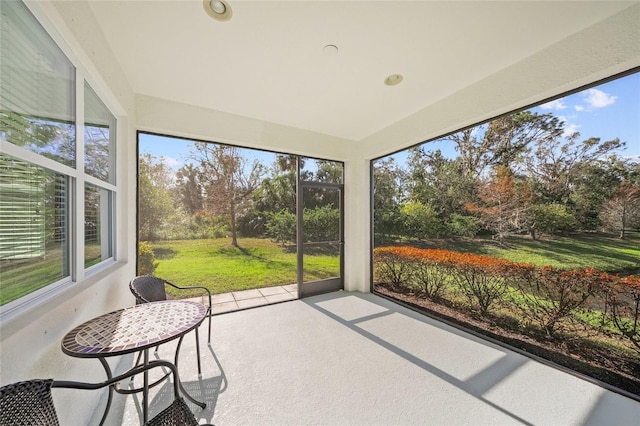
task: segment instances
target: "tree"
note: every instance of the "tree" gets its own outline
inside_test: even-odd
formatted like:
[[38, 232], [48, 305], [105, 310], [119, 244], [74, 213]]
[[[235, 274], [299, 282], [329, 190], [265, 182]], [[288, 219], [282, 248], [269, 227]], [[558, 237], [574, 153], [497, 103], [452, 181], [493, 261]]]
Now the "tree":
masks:
[[315, 160], [317, 165], [317, 169], [315, 175], [314, 181], [318, 182], [327, 183], [343, 183], [343, 168], [341, 164], [337, 162], [328, 160]]
[[454, 160], [445, 158], [439, 150], [427, 152], [427, 145], [410, 150], [409, 159], [409, 198], [414, 201], [419, 201], [424, 204], [430, 204], [443, 224], [451, 220], [452, 214], [466, 214], [465, 203], [475, 199], [475, 179], [468, 174], [464, 174], [462, 164], [459, 159]]
[[476, 217], [467, 215], [462, 215], [455, 213], [451, 215], [450, 221], [447, 225], [447, 228], [451, 235], [459, 237], [467, 237], [471, 238], [475, 237], [478, 232], [480, 225], [479, 221]]
[[191, 158], [199, 163], [199, 179], [205, 189], [205, 208], [213, 214], [226, 215], [229, 220], [233, 246], [238, 248], [237, 235], [237, 218], [247, 207], [251, 195], [258, 186], [264, 174], [264, 167], [256, 159], [250, 166], [246, 158], [242, 156], [239, 147], [200, 142], [194, 142], [195, 150], [191, 152]]
[[533, 155], [527, 157], [526, 167], [538, 184], [538, 192], [535, 197], [542, 203], [557, 202], [565, 205], [569, 202], [575, 183], [584, 170], [614, 151], [624, 147], [624, 143], [620, 142], [618, 138], [608, 141], [602, 141], [598, 138], [590, 138], [578, 143], [580, 134], [576, 132], [563, 139], [558, 137], [554, 139], [537, 141]]
[[513, 167], [529, 149], [534, 142], [544, 144], [555, 139], [563, 133], [563, 123], [551, 114], [539, 114], [528, 111], [523, 111], [517, 113], [504, 116], [491, 121], [488, 125], [471, 128], [450, 135], [446, 139], [455, 143], [461, 164], [462, 172], [465, 176], [479, 177], [490, 168], [499, 165]]
[[489, 181], [480, 183], [478, 188], [480, 202], [467, 204], [467, 209], [480, 215], [482, 223], [487, 230], [491, 231], [500, 242], [511, 233], [520, 232], [529, 226], [529, 214], [531, 194], [526, 183], [517, 179], [508, 167], [499, 166], [494, 175]]
[[340, 229], [337, 225], [340, 220], [340, 209], [330, 203], [326, 205], [317, 207], [311, 209], [305, 208], [303, 212], [304, 232], [304, 242], [340, 241]]
[[277, 212], [283, 210], [296, 214], [296, 157], [282, 154], [278, 154], [274, 162], [269, 171], [269, 176], [262, 180], [259, 187], [253, 194], [253, 199], [255, 202], [255, 209], [261, 211]]
[[618, 231], [620, 239], [624, 239], [626, 235], [626, 230], [631, 228], [640, 226], [640, 185], [627, 181], [622, 181], [610, 199], [605, 202], [602, 209], [601, 216], [606, 227], [611, 230]]
[[374, 230], [374, 234], [378, 237], [383, 239], [388, 239], [394, 236], [399, 236], [402, 232], [401, 227], [400, 208], [402, 196], [401, 186], [404, 181], [405, 174], [402, 169], [398, 167], [393, 158], [387, 158], [385, 159], [376, 161], [373, 171], [373, 200], [374, 208], [373, 212]]
[[73, 167], [77, 160], [75, 152], [76, 146], [75, 124], [71, 122], [53, 120], [27, 117], [17, 113], [8, 111], [2, 114], [8, 114], [11, 125], [3, 127], [4, 136], [8, 142], [27, 149], [66, 165]]
[[158, 158], [150, 154], [142, 154], [139, 158], [139, 202], [138, 206], [139, 236], [140, 240], [145, 241], [153, 241], [157, 239], [159, 230], [165, 226], [168, 217], [172, 212], [174, 208], [171, 201], [170, 190], [172, 171], [164, 162], [164, 157]]
[[603, 159], [599, 159], [581, 168], [571, 184], [572, 190], [569, 203], [576, 219], [576, 225], [578, 229], [587, 230], [596, 230], [602, 228], [602, 219], [600, 214], [603, 204], [615, 191], [622, 180], [630, 178], [633, 166], [630, 162], [613, 156]]
[[[279, 214], [285, 212], [294, 216], [293, 234], [295, 235], [296, 191], [296, 156], [282, 154], [278, 154], [269, 170], [269, 176], [263, 179], [258, 187], [251, 196], [252, 202], [251, 209], [239, 219], [239, 227], [244, 235], [262, 236], [266, 234], [279, 241], [278, 237], [274, 237], [273, 224], [267, 228], [268, 223], [275, 220], [281, 223]], [[285, 231], [278, 231], [278, 235]]]
[[[314, 161], [316, 168], [315, 170], [304, 170], [301, 166], [301, 180], [315, 182], [324, 183], [339, 184], [343, 182], [343, 168], [341, 164], [337, 162], [328, 160], [321, 160], [315, 159]], [[314, 209], [323, 207], [327, 205], [339, 206], [341, 201], [339, 191], [329, 189], [314, 187], [306, 187], [303, 192], [303, 203], [305, 209]]]
[[200, 183], [198, 179], [199, 171], [190, 163], [184, 165], [176, 172], [175, 179], [176, 179], [175, 188], [176, 197], [187, 212], [191, 216], [195, 214], [203, 209], [203, 191]]

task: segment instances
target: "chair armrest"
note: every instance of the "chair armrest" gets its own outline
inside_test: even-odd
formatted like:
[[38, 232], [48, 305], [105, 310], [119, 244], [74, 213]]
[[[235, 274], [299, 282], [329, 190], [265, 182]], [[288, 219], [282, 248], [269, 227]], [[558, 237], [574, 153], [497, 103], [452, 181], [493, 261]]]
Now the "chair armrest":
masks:
[[201, 286], [179, 286], [170, 282], [165, 280], [165, 284], [169, 285], [177, 289], [183, 290], [190, 289], [201, 289], [206, 291], [208, 295], [209, 303], [209, 307], [211, 310], [212, 305], [212, 301], [211, 296], [212, 298], [211, 292], [208, 288]]

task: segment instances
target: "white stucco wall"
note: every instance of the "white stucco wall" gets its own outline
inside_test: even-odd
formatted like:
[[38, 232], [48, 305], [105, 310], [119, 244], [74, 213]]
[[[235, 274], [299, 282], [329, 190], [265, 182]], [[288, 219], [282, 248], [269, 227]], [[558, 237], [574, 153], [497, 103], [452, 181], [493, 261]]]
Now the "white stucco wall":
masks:
[[[45, 289], [40, 297], [18, 305], [11, 303], [0, 308], [0, 384], [35, 378], [52, 378], [62, 380], [100, 381], [105, 379], [104, 370], [98, 361], [72, 358], [61, 352], [61, 341], [64, 334], [77, 325], [93, 317], [133, 304], [134, 300], [128, 289], [128, 282], [135, 273], [135, 207], [135, 155], [135, 124], [132, 120], [134, 108], [133, 93], [101, 33], [95, 31], [97, 24], [92, 19], [86, 4], [82, 2], [27, 1], [28, 7], [66, 54], [74, 63], [118, 119], [117, 174], [116, 220], [117, 230], [115, 249], [117, 260], [106, 262], [74, 283], [64, 283], [54, 290]], [[54, 398], [62, 425], [88, 424], [98, 406], [100, 392], [60, 390], [54, 390]]]
[[278, 124], [268, 123], [254, 119], [196, 106], [179, 103], [143, 95], [136, 95], [136, 119], [138, 129], [146, 131], [201, 140], [238, 145], [245, 147], [262, 149], [341, 161], [346, 159], [351, 141]]

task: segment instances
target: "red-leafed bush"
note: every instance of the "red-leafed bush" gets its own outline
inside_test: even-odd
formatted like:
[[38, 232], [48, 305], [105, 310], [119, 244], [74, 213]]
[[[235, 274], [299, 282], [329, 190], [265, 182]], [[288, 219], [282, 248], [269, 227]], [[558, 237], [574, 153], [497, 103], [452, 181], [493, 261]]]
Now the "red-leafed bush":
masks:
[[525, 313], [526, 317], [538, 325], [550, 335], [554, 333], [559, 322], [565, 319], [572, 319], [577, 311], [584, 309], [591, 298], [615, 280], [615, 276], [590, 268], [582, 270], [564, 270], [547, 266], [540, 268], [534, 268], [522, 275], [524, 279], [518, 281], [521, 299], [524, 302], [518, 305]]
[[409, 247], [382, 247], [374, 250], [374, 281], [387, 283], [393, 285], [397, 290], [402, 287], [408, 285], [411, 273], [411, 266], [405, 249], [412, 249]]
[[450, 285], [453, 272], [454, 274], [453, 262], [450, 251], [433, 249], [427, 250], [413, 249], [404, 251], [408, 259], [412, 272], [411, 276], [413, 287], [417, 288], [428, 298], [435, 300], [439, 300], [446, 288]]
[[608, 288], [606, 300], [607, 302], [607, 313], [612, 324], [632, 346], [633, 349], [640, 353], [640, 327], [639, 323], [640, 317], [640, 276], [633, 275], [620, 279]]
[[396, 286], [419, 287], [426, 296], [435, 299], [439, 297], [444, 288], [450, 284], [456, 285], [469, 301], [470, 305], [479, 309], [481, 315], [486, 315], [492, 305], [503, 297], [514, 275], [514, 271], [518, 269], [520, 265], [506, 260], [487, 256], [436, 249], [419, 249], [411, 247], [382, 247], [374, 250], [374, 260], [377, 274], [374, 278], [382, 282], [386, 282]]
[[459, 253], [455, 258], [455, 273], [453, 277], [456, 283], [463, 293], [467, 298], [472, 306], [479, 308], [481, 315], [487, 315], [491, 306], [500, 301], [508, 290], [512, 280], [514, 271], [518, 269], [518, 264], [501, 259], [467, 253]]
[[[456, 293], [464, 295], [472, 308], [485, 316], [497, 306], [502, 308], [498, 314], [505, 319], [517, 321], [519, 330], [527, 332], [533, 329], [521, 328], [522, 324], [532, 324], [558, 339], [560, 329], [565, 337], [591, 338], [594, 332], [611, 342], [612, 335], [617, 334], [635, 351], [640, 355], [640, 276], [621, 277], [590, 268], [573, 270], [565, 270], [548, 266], [540, 267], [487, 256], [436, 249], [421, 249], [410, 247], [381, 247], [374, 250], [375, 281], [392, 285], [395, 290], [411, 290], [433, 300], [449, 300], [450, 306], [457, 306]], [[579, 324], [581, 328], [567, 327]], [[531, 335], [537, 338], [537, 332]]]

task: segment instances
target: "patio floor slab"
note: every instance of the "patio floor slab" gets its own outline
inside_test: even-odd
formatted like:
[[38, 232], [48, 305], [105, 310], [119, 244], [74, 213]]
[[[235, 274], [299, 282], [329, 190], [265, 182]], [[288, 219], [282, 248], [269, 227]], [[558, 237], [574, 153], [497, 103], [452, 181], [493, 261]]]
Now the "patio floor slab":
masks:
[[[635, 425], [640, 415], [640, 403], [592, 383], [426, 317], [372, 294], [337, 292], [328, 294], [214, 316], [211, 347], [207, 345], [201, 328], [202, 378], [197, 375], [193, 337], [184, 339], [179, 368], [184, 386], [196, 398], [204, 399], [208, 406], [204, 410], [189, 403], [199, 422], [219, 425], [424, 425]], [[140, 397], [117, 395], [107, 425], [139, 424]], [[166, 406], [171, 395], [171, 385], [163, 384], [152, 390], [151, 413], [157, 412]], [[171, 359], [175, 345], [161, 345], [158, 356]]]
[[[297, 284], [290, 284], [292, 285], [270, 287], [233, 292], [212, 295], [212, 313], [215, 315], [250, 308], [297, 299]], [[207, 298], [203, 296], [189, 299], [204, 304], [208, 304]]]

